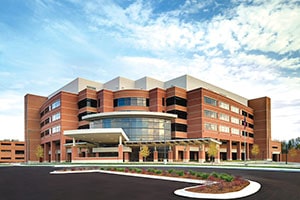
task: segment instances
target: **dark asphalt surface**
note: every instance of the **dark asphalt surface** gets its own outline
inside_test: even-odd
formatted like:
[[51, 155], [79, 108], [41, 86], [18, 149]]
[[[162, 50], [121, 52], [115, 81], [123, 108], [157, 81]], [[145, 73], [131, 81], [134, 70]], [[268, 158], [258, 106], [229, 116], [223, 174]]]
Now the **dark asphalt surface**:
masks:
[[[75, 174], [55, 175], [48, 174], [56, 168], [51, 167], [23, 167], [15, 166], [13, 167], [0, 167], [0, 200], [91, 200], [113, 200], [117, 199], [126, 200], [138, 199], [147, 200], [163, 200], [167, 199], [178, 200], [186, 200], [187, 198], [177, 196], [172, 193], [177, 189], [180, 189], [188, 186], [192, 186], [193, 184], [131, 177], [112, 175], [97, 173]], [[262, 187], [258, 193], [242, 199], [249, 200], [268, 200], [282, 200], [280, 199], [296, 200], [300, 200], [300, 172], [294, 172], [263, 171], [253, 170], [239, 170], [217, 169], [197, 169], [193, 168], [193, 170], [198, 171], [212, 172], [212, 171], [229, 173], [242, 176], [251, 180], [261, 183]]]

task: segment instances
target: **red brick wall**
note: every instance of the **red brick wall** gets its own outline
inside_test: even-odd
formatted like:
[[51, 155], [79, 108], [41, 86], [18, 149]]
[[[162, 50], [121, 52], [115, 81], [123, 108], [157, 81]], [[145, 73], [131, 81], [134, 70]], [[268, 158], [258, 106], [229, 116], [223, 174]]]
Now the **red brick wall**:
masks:
[[253, 99], [248, 101], [248, 103], [249, 107], [253, 108], [254, 112], [254, 128], [255, 134], [254, 136], [255, 144], [258, 144], [260, 148], [260, 154], [257, 156], [264, 159], [272, 159], [271, 148], [272, 148], [270, 143], [271, 139], [271, 102], [270, 98], [266, 97], [262, 97], [262, 98]]
[[38, 145], [40, 145], [41, 140], [40, 139], [40, 109], [47, 99], [47, 97], [37, 96], [38, 95], [27, 94], [24, 98], [25, 110], [24, 114], [25, 122], [25, 130], [24, 130], [26, 146], [25, 144], [26, 154], [25, 158], [26, 162], [29, 161], [38, 161], [35, 154], [36, 149]]

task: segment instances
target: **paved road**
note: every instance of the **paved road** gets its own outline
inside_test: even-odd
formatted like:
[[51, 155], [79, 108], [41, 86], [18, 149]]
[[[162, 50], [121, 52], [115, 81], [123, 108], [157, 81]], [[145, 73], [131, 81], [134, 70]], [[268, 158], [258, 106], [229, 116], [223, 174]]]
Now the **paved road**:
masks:
[[[0, 167], [0, 200], [15, 200], [19, 199], [26, 200], [79, 200], [99, 199], [110, 200], [120, 199], [125, 200], [139, 199], [146, 200], [162, 200], [166, 199], [185, 200], [188, 198], [179, 197], [173, 194], [174, 190], [189, 186], [192, 184], [157, 180], [147, 179], [105, 174], [96, 173], [84, 174], [50, 175], [49, 172], [55, 169], [52, 167]], [[212, 171], [229, 173], [242, 176], [252, 180], [262, 183], [262, 189], [257, 193], [249, 197], [242, 198], [246, 200], [269, 199], [275, 200], [279, 199], [300, 200], [300, 172], [283, 172], [265, 171], [243, 170], [215, 169], [193, 169], [194, 170], [212, 172]]]

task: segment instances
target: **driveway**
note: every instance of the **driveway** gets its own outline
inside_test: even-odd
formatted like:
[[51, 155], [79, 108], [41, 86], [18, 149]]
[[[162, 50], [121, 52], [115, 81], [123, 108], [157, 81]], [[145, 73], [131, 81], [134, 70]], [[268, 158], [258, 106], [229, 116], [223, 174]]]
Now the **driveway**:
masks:
[[[15, 200], [19, 199], [38, 200], [66, 200], [70, 199], [74, 200], [105, 199], [120, 199], [125, 200], [129, 199], [156, 200], [172, 199], [177, 200], [186, 199], [188, 198], [178, 197], [172, 193], [177, 189], [192, 186], [192, 184], [140, 178], [131, 177], [96, 173], [78, 174], [52, 175], [48, 174], [56, 168], [51, 167], [27, 167], [15, 166], [13, 167], [0, 167], [0, 200]], [[270, 199], [274, 200], [281, 199], [298, 200], [300, 195], [300, 173], [294, 172], [267, 171], [253, 170], [205, 169], [192, 169], [196, 171], [215, 172], [224, 172], [236, 175], [240, 175], [244, 177], [258, 182], [262, 184], [261, 190], [257, 193], [251, 196], [244, 198], [245, 200]]]

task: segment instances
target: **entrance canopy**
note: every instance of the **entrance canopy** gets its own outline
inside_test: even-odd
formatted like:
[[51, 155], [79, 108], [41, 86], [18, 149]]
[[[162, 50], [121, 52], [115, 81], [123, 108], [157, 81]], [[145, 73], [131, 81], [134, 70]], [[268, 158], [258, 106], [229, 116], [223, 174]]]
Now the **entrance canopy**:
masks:
[[129, 139], [125, 133], [122, 128], [101, 128], [97, 129], [86, 129], [72, 130], [68, 130], [64, 131], [64, 135], [76, 139], [74, 140], [79, 140], [95, 144], [95, 143], [114, 144], [122, 142], [123, 143], [129, 140]]

